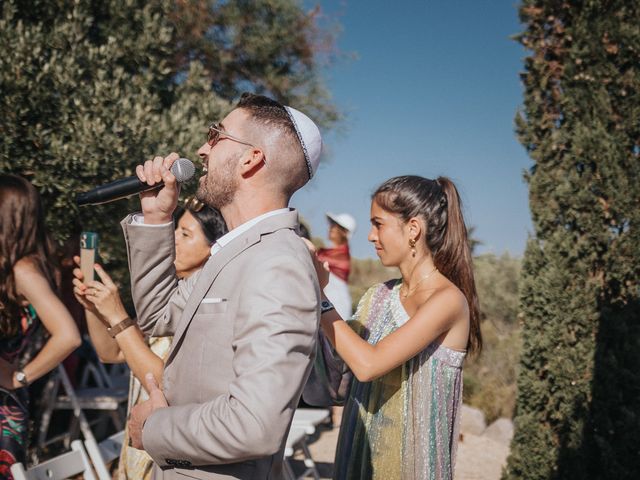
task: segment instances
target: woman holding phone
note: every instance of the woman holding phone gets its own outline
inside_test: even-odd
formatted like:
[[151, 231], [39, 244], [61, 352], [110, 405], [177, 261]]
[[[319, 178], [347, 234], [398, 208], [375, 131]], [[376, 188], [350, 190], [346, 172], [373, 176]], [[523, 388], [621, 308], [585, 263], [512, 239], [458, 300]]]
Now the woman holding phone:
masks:
[[[96, 264], [94, 269], [99, 279], [85, 283], [83, 281], [84, 276], [79, 268], [74, 270], [74, 293], [86, 310], [87, 323], [90, 336], [100, 360], [106, 363], [127, 363], [132, 370], [129, 399], [129, 409], [148, 398], [142, 387], [147, 373], [152, 373], [157, 383], [161, 385], [165, 358], [170, 348], [172, 337], [153, 337], [146, 339], [134, 321], [129, 318], [120, 298], [117, 287], [110, 277], [100, 265]], [[194, 197], [186, 202], [183, 210], [178, 214], [175, 232], [176, 254], [174, 263], [178, 278], [185, 279], [192, 275], [202, 268], [210, 256], [211, 245], [228, 230], [219, 212], [204, 205]], [[153, 462], [146, 452], [128, 446], [128, 438], [124, 439], [118, 474], [118, 479], [151, 479]]]

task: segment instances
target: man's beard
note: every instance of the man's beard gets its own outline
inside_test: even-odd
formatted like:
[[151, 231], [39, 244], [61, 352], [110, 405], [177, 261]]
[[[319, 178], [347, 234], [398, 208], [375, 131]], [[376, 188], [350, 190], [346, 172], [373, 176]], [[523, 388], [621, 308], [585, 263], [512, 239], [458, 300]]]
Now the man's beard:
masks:
[[236, 167], [241, 154], [237, 154], [228, 159], [224, 162], [222, 167], [216, 172], [215, 179], [210, 177], [211, 172], [207, 172], [204, 181], [200, 183], [196, 194], [196, 198], [210, 207], [215, 208], [219, 210], [232, 202], [238, 186], [238, 182], [235, 176]]

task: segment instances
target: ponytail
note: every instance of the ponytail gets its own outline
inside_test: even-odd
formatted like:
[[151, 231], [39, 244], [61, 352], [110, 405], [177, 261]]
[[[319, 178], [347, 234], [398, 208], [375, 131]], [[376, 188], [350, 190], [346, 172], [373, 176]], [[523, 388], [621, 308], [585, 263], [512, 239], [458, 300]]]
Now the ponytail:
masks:
[[447, 219], [442, 243], [432, 251], [434, 263], [438, 270], [460, 289], [466, 297], [470, 312], [470, 330], [468, 348], [469, 352], [479, 352], [482, 348], [482, 338], [480, 328], [480, 312], [473, 270], [473, 261], [469, 244], [467, 228], [464, 221], [459, 194], [453, 182], [448, 177], [438, 177], [437, 182], [441, 187], [446, 199]]

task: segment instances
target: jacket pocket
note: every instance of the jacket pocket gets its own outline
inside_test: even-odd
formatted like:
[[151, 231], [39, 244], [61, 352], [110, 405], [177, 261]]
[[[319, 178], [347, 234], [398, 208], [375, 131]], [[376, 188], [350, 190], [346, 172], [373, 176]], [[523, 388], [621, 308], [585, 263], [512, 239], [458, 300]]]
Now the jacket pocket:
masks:
[[227, 311], [228, 303], [227, 299], [208, 299], [214, 301], [210, 302], [206, 302], [207, 298], [205, 298], [200, 304], [196, 310], [195, 315], [213, 315], [221, 313], [225, 313]]

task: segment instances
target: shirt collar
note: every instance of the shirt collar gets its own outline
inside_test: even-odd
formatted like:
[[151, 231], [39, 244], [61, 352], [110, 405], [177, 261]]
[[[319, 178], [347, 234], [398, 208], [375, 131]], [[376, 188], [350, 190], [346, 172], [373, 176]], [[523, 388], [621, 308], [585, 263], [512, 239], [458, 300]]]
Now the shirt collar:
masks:
[[226, 245], [264, 219], [277, 215], [287, 213], [291, 210], [288, 207], [267, 212], [252, 219], [244, 223], [230, 231], [218, 239], [211, 247], [211, 255], [213, 255], [220, 251]]

